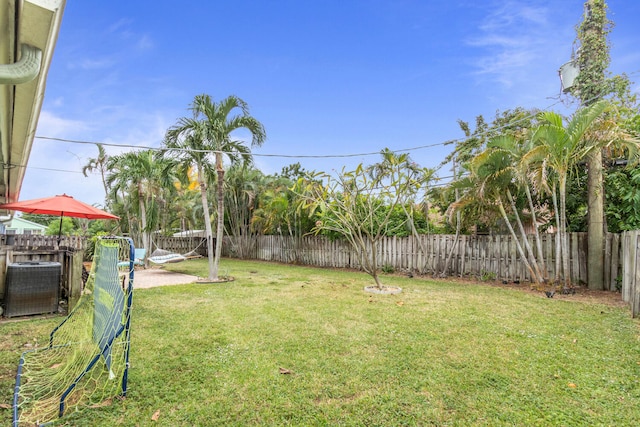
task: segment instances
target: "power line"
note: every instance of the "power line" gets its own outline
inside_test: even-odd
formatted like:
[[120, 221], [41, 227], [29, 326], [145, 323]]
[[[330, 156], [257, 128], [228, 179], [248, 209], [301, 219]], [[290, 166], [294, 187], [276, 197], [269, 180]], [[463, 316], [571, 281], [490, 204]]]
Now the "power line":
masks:
[[27, 167], [31, 169], [43, 170], [48, 171], [61, 172], [65, 172], [82, 174], [84, 173], [80, 171], [65, 170], [61, 169], [46, 168], [40, 167], [25, 166], [21, 165], [18, 167]]
[[[128, 144], [121, 144], [72, 139], [35, 135], [35, 139], [81, 144], [96, 145], [100, 145], [108, 147], [127, 148], [144, 150], [189, 152], [200, 153], [211, 153], [220, 152], [219, 150], [205, 150], [182, 148], [154, 147]], [[487, 135], [533, 118], [538, 114], [530, 114], [483, 132], [474, 133], [468, 137], [462, 137], [441, 142], [393, 150], [392, 152], [397, 153], [417, 151], [423, 149], [431, 148], [448, 145], [458, 142]], [[380, 151], [370, 152], [342, 154], [314, 155], [261, 153], [251, 153], [255, 157], [291, 158], [308, 159], [313, 159], [346, 158], [379, 155]], [[563, 102], [559, 100], [539, 110], [540, 111], [547, 110]], [[234, 154], [232, 153], [222, 152], [224, 154]]]
[[51, 168], [37, 167], [29, 165], [19, 164], [13, 164], [3, 163], [1, 167], [5, 169], [20, 168], [25, 168], [41, 170], [57, 172], [65, 172], [72, 173], [83, 174], [83, 172], [72, 170], [61, 169]]
[[[36, 139], [82, 144], [99, 145], [110, 147], [139, 149], [143, 150], [164, 151], [193, 152], [194, 153], [213, 153], [220, 152], [224, 154], [235, 154], [216, 150], [179, 148], [157, 147], [123, 144], [107, 143], [92, 141], [76, 140], [70, 139], [42, 136], [35, 136]], [[358, 157], [374, 155], [379, 155], [381, 151], [373, 152], [343, 154], [327, 155], [298, 155], [278, 154], [256, 153], [252, 153], [252, 156], [259, 157], [297, 158], [339, 158]], [[436, 143], [431, 146], [445, 145], [443, 143]], [[393, 152], [407, 151], [407, 149], [403, 150], [396, 150]]]
[[[128, 148], [144, 150], [189, 152], [200, 153], [211, 153], [220, 152], [219, 150], [205, 150], [181, 148], [156, 147], [125, 144], [108, 143], [92, 141], [70, 139], [35, 135], [36, 139], [82, 144], [108, 146], [106, 147]], [[409, 152], [441, 146], [449, 145], [456, 142], [460, 142], [471, 138], [485, 135], [500, 130], [518, 123], [535, 117], [535, 114], [531, 114], [487, 131], [474, 134], [469, 137], [463, 137], [446, 141], [400, 149], [390, 150], [395, 153]], [[362, 157], [366, 156], [379, 155], [381, 151], [373, 152], [325, 155], [297, 155], [262, 153], [251, 153], [255, 157], [267, 157], [282, 158], [317, 159]], [[561, 102], [557, 101], [546, 107], [547, 110]], [[224, 154], [234, 154], [232, 153], [222, 152]]]
[[[99, 145], [110, 147], [138, 149], [139, 150], [168, 151], [203, 153], [213, 153], [220, 152], [219, 150], [202, 150], [183, 148], [178, 148], [156, 147], [127, 144], [121, 144], [71, 139], [43, 136], [35, 135], [36, 139], [80, 144]], [[453, 144], [474, 138], [482, 137], [536, 117], [537, 113], [527, 115], [511, 121], [500, 126], [493, 128], [467, 136], [436, 143], [421, 145], [402, 149], [390, 150], [395, 153], [411, 152], [431, 148]], [[312, 155], [298, 155], [263, 153], [252, 153], [252, 156], [257, 157], [283, 158], [304, 159], [321, 159], [361, 157], [379, 155], [381, 151], [344, 154]], [[537, 111], [543, 111], [548, 110], [563, 102], [560, 99]], [[33, 169], [48, 170], [52, 171], [80, 173], [76, 171], [68, 171], [55, 169], [32, 167]], [[629, 77], [640, 73], [640, 70], [636, 70], [628, 74]], [[233, 154], [235, 153], [221, 152], [222, 154]], [[438, 170], [444, 165], [440, 165], [435, 169]]]

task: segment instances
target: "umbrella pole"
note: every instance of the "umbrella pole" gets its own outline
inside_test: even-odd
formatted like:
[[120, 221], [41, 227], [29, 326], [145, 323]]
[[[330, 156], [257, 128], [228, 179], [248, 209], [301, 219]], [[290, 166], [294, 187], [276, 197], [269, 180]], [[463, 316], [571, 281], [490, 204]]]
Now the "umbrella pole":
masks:
[[63, 219], [63, 212], [62, 212], [60, 217], [60, 221], [59, 232], [57, 240], [58, 248], [59, 250], [61, 238], [62, 223]]

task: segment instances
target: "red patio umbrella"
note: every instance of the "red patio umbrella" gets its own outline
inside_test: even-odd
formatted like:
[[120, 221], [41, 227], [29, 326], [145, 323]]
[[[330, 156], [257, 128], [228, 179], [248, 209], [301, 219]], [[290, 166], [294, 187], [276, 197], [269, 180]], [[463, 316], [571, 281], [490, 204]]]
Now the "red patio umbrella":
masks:
[[62, 225], [62, 217], [64, 216], [91, 219], [119, 219], [119, 217], [94, 207], [65, 194], [50, 197], [35, 199], [4, 204], [0, 204], [0, 209], [15, 210], [30, 213], [52, 215], [60, 215], [61, 219], [58, 240], [59, 245]]

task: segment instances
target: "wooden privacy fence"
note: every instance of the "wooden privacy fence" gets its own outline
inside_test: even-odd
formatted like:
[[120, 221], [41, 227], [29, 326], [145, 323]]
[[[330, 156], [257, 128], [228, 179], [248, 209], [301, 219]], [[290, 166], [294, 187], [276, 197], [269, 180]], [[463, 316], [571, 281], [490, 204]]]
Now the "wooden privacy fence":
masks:
[[[417, 237], [383, 237], [378, 247], [378, 264], [380, 268], [390, 268], [396, 271], [441, 274], [448, 276], [494, 277], [506, 281], [530, 281], [531, 277], [517, 250], [513, 237], [509, 235], [477, 236], [429, 235]], [[360, 263], [356, 253], [347, 242], [340, 240], [335, 241], [319, 236], [293, 237], [278, 236], [255, 236], [251, 239], [227, 237], [223, 246], [224, 256], [238, 256], [236, 248], [243, 245], [244, 258], [336, 268], [361, 268]], [[617, 234], [607, 233], [603, 255], [605, 289], [621, 292], [623, 300], [630, 303], [634, 317], [640, 315], [640, 230]], [[570, 233], [568, 237], [570, 257], [569, 264], [571, 281], [575, 284], [587, 285], [587, 233]], [[541, 238], [544, 263], [551, 280], [555, 277], [556, 263], [556, 234], [543, 234]], [[529, 242], [535, 249], [534, 237], [530, 235]], [[451, 260], [445, 272], [446, 260], [450, 253]]]
[[[380, 268], [388, 268], [398, 271], [432, 274], [443, 274], [447, 276], [493, 277], [507, 281], [530, 281], [530, 275], [520, 257], [511, 235], [476, 236], [424, 235], [417, 238], [412, 236], [383, 238], [378, 247], [378, 264]], [[335, 268], [361, 268], [357, 255], [346, 241], [339, 240], [333, 241], [321, 236], [292, 237], [278, 236], [244, 236], [239, 239], [224, 237], [223, 255], [243, 258]], [[607, 234], [603, 256], [606, 289], [621, 292], [622, 299], [630, 304], [634, 317], [640, 315], [640, 229], [617, 234]], [[570, 275], [573, 284], [587, 284], [587, 233], [569, 233]], [[194, 252], [202, 256], [207, 256], [206, 237], [172, 237], [154, 236], [152, 250], [161, 249], [185, 255]], [[13, 251], [50, 249], [57, 247], [57, 236], [25, 235], [0, 235], [0, 245]], [[541, 238], [544, 263], [551, 279], [555, 277], [556, 234], [543, 234]], [[74, 236], [63, 236], [59, 247], [78, 251], [86, 249], [86, 238]], [[450, 253], [451, 260], [445, 272], [446, 260]], [[531, 235], [529, 241], [533, 248], [534, 240]]]
[[[4, 234], [0, 236], [0, 246], [8, 246], [16, 248], [23, 248], [32, 249], [36, 248], [49, 249], [58, 248], [58, 235], [19, 234]], [[66, 236], [64, 235], [60, 237], [59, 248], [71, 248], [75, 250], [84, 250], [86, 247], [86, 238], [81, 236]]]
[[[529, 281], [531, 277], [517, 250], [513, 237], [509, 235], [476, 236], [462, 235], [457, 238], [452, 235], [424, 235], [419, 237], [388, 237], [381, 240], [378, 246], [378, 264], [380, 268], [387, 267], [396, 271], [444, 274], [448, 276], [488, 276], [507, 281]], [[356, 252], [344, 240], [332, 240], [319, 236], [294, 237], [280, 236], [255, 236], [245, 250], [246, 258], [262, 260], [337, 268], [361, 268]], [[609, 290], [620, 291], [622, 284], [622, 261], [626, 259], [623, 250], [628, 250], [630, 238], [624, 235], [608, 234], [604, 254], [606, 285]], [[587, 233], [569, 233], [570, 275], [573, 284], [587, 284]], [[544, 263], [550, 278], [555, 278], [556, 234], [543, 234], [541, 238]], [[236, 247], [240, 244], [231, 237], [225, 237], [224, 251], [226, 256], [236, 256], [228, 249]], [[446, 260], [450, 253], [452, 258], [445, 272]], [[530, 235], [529, 242], [535, 249], [534, 237]]]
[[[516, 280], [525, 281], [530, 279], [530, 275], [519, 256], [514, 239], [508, 235], [478, 236], [461, 235], [457, 239], [452, 235], [423, 235], [418, 238], [412, 237], [385, 237], [379, 242], [377, 258], [379, 266], [399, 271], [444, 274], [448, 276], [482, 276], [486, 274], [494, 275], [498, 279], [512, 281]], [[338, 268], [361, 268], [360, 263], [356, 253], [347, 242], [340, 240], [332, 240], [318, 236], [308, 236], [299, 238], [280, 236], [255, 236], [247, 258], [262, 260]], [[575, 283], [586, 282], [586, 233], [574, 233], [569, 236], [571, 277]], [[550, 277], [554, 278], [555, 268], [555, 235], [542, 235], [542, 242], [544, 258]], [[232, 237], [227, 237], [225, 247], [232, 247]], [[451, 260], [445, 273], [446, 260], [451, 253]], [[534, 244], [532, 236], [529, 243]]]

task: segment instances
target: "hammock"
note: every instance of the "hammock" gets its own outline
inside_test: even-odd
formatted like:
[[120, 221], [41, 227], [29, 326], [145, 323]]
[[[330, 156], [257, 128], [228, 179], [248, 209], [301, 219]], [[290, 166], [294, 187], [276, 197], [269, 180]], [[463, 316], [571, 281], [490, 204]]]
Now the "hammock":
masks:
[[160, 249], [156, 249], [147, 260], [156, 264], [173, 263], [183, 261], [187, 259], [187, 257], [181, 254], [175, 253], [165, 250]]
[[196, 252], [201, 245], [208, 240], [203, 238], [198, 245], [190, 251], [185, 254], [181, 254], [174, 252], [169, 251], [159, 248], [157, 244], [153, 241], [150, 242], [156, 248], [147, 259], [155, 264], [166, 264], [174, 262], [178, 262], [193, 258], [202, 258], [202, 255]]
[[203, 257], [195, 251], [207, 240], [203, 239], [194, 249], [189, 252], [185, 254], [181, 254], [158, 248], [158, 246], [154, 244], [157, 248], [153, 252], [147, 259], [151, 262], [156, 264], [160, 264], [180, 262], [188, 259], [197, 258]]

